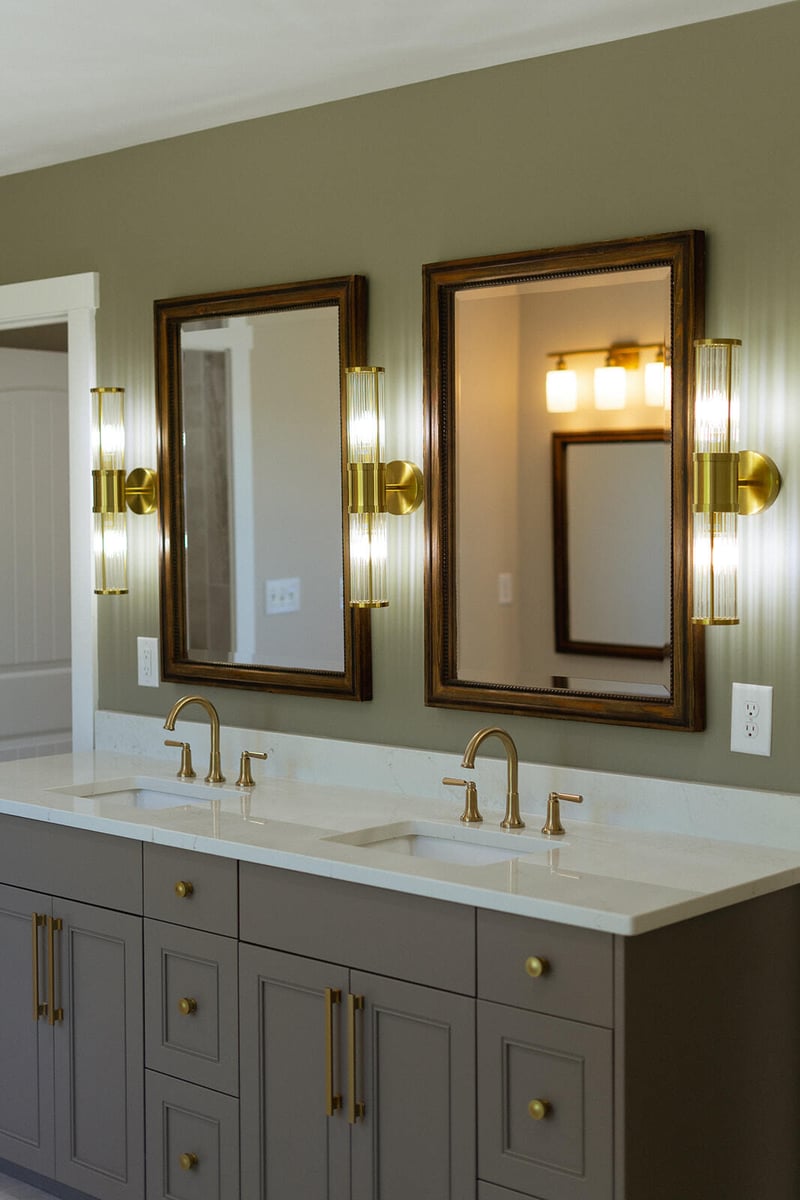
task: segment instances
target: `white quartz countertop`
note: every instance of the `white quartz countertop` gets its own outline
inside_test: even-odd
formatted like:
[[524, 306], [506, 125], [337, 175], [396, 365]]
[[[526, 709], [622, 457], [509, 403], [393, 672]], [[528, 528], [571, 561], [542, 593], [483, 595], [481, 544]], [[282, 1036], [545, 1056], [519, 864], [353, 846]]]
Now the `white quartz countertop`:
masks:
[[[476, 829], [458, 825], [458, 797], [451, 803], [394, 793], [273, 778], [262, 779], [253, 791], [241, 791], [230, 783], [204, 787], [198, 777], [199, 798], [191, 795], [192, 785], [181, 785], [165, 762], [106, 752], [98, 752], [0, 763], [0, 812], [297, 871], [625, 935], [641, 933], [800, 882], [800, 852], [569, 819], [571, 806], [562, 806], [566, 835], [555, 840], [539, 834], [544, 813], [523, 811], [525, 830], [500, 833], [495, 811]], [[332, 839], [389, 823], [437, 822], [436, 833], [519, 849], [519, 857], [481, 865], [460, 865]], [[161, 784], [172, 788], [176, 799], [164, 807], [144, 807], [132, 796], [114, 795], [110, 788]]]

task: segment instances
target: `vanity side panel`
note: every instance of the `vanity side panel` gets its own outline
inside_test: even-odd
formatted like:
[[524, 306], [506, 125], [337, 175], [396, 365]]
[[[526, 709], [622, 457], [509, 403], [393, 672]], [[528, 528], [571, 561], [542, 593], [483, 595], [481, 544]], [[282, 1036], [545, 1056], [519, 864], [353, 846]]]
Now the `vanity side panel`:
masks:
[[314, 958], [338, 961], [367, 971], [464, 994], [475, 995], [475, 910], [467, 906], [336, 880], [242, 862], [240, 866], [240, 940]]
[[0, 814], [0, 878], [4, 883], [135, 914], [142, 913], [142, 847], [140, 842], [58, 824]]
[[795, 1200], [800, 1193], [800, 1085], [800, 890], [796, 886], [647, 934], [618, 940], [616, 1107], [618, 1121], [616, 1200], [708, 1200], [711, 1196], [734, 1200], [768, 1197], [772, 1200]]

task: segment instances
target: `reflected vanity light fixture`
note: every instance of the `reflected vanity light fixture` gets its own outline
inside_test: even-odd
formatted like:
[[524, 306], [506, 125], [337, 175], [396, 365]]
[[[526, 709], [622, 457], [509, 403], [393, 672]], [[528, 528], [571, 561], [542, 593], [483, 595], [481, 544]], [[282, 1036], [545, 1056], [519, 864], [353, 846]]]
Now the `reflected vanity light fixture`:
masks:
[[422, 473], [416, 465], [403, 460], [384, 461], [385, 449], [383, 406], [384, 369], [380, 367], [346, 367], [349, 546], [351, 592], [350, 603], [353, 607], [378, 608], [388, 606], [387, 569], [387, 515], [406, 515], [419, 507], [423, 497]]
[[736, 339], [703, 339], [695, 342], [693, 553], [693, 622], [712, 626], [738, 624], [738, 515], [748, 516], [763, 511], [772, 504], [780, 491], [781, 477], [775, 462], [761, 453], [738, 449], [741, 365], [741, 342]]
[[96, 387], [91, 389], [92, 401], [92, 456], [95, 580], [95, 595], [127, 595], [127, 508], [140, 515], [154, 512], [157, 504], [157, 473], [150, 468], [137, 468], [125, 476], [124, 387]]
[[[547, 357], [556, 359], [556, 367], [546, 373], [546, 409], [551, 412], [575, 411], [577, 407], [577, 376], [575, 371], [567, 368], [566, 358], [579, 355], [606, 355], [605, 365], [594, 370], [594, 403], [598, 410], [624, 409], [626, 402], [627, 371], [639, 370], [641, 350], [657, 350], [655, 363], [648, 363], [645, 372], [645, 391], [646, 403], [664, 406], [668, 384], [665, 375], [665, 347], [662, 343], [639, 344], [615, 343], [608, 347], [579, 348], [548, 353]], [[648, 370], [651, 366], [658, 368], [658, 385], [652, 372], [648, 389]], [[659, 400], [649, 398], [656, 395], [656, 387], [660, 387]]]

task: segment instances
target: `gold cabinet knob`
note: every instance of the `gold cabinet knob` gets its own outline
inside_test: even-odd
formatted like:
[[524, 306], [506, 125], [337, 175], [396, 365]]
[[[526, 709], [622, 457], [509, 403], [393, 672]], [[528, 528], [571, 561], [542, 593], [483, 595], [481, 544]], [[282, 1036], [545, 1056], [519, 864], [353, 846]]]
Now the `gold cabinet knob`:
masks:
[[180, 898], [185, 898], [191, 896], [193, 893], [193, 884], [189, 881], [182, 881], [176, 882], [174, 889], [176, 896]]
[[551, 1105], [548, 1101], [536, 1098], [530, 1101], [528, 1105], [528, 1111], [530, 1116], [535, 1120], [541, 1120], [547, 1117], [551, 1110]]
[[184, 1015], [190, 1015], [197, 1011], [197, 1002], [195, 998], [182, 997], [178, 1003], [178, 1010]]
[[545, 974], [549, 969], [549, 963], [547, 959], [536, 956], [530, 956], [525, 961], [524, 967], [527, 974], [533, 978], [538, 978]]
[[198, 1156], [194, 1153], [182, 1153], [179, 1158], [179, 1162], [182, 1169], [186, 1170], [190, 1170], [194, 1168], [198, 1165]]

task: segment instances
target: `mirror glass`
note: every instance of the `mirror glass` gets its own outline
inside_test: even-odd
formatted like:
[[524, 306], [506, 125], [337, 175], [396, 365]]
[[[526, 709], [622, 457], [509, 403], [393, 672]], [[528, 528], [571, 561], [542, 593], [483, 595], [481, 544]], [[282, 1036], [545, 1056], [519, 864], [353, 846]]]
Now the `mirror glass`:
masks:
[[428, 411], [429, 520], [427, 698], [430, 703], [695, 729], [702, 718], [701, 643], [690, 623], [687, 592], [690, 350], [701, 323], [700, 234], [688, 234], [426, 266], [426, 400]]
[[362, 357], [365, 340], [363, 279], [344, 279], [156, 302], [162, 521], [162, 632], [168, 678], [368, 698], [368, 628], [363, 615], [349, 609], [347, 590], [343, 428], [343, 369]]

